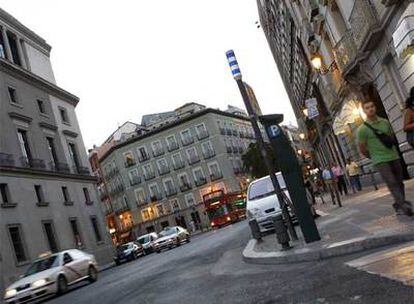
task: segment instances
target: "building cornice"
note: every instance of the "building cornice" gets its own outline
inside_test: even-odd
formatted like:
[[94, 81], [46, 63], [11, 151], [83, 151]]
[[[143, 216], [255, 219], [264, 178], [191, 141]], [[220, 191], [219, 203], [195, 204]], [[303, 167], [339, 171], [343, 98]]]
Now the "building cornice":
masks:
[[250, 119], [247, 117], [234, 114], [211, 108], [207, 108], [196, 112], [190, 115], [172, 122], [163, 126], [150, 131], [143, 134], [139, 136], [133, 137], [121, 143], [114, 145], [99, 159], [99, 163], [103, 161], [108, 157], [116, 150], [132, 143], [136, 142], [154, 135], [186, 122], [190, 121], [197, 118], [210, 113], [228, 117], [235, 118], [243, 120], [250, 122]]
[[78, 133], [68, 130], [63, 130], [62, 133], [67, 136], [74, 138], [76, 138], [78, 135]]
[[8, 13], [2, 9], [0, 7], [0, 20], [1, 20], [5, 23], [11, 27], [13, 27], [20, 32], [43, 48], [48, 52], [50, 53], [51, 49], [51, 45], [47, 44], [46, 40], [41, 37], [35, 33], [25, 26], [15, 18]]
[[40, 122], [39, 125], [40, 127], [55, 131], [59, 128], [55, 125], [48, 123], [44, 122]]
[[19, 120], [24, 122], [29, 123], [32, 121], [32, 118], [16, 112], [9, 112], [9, 117]]
[[50, 171], [38, 170], [30, 168], [5, 167], [0, 166], [0, 172], [3, 176], [3, 174], [7, 174], [10, 176], [18, 177], [22, 177], [26, 178], [27, 177], [38, 178], [40, 177], [52, 179], [70, 179], [79, 181], [96, 182], [97, 178], [91, 175], [85, 175], [66, 173], [52, 172]]
[[4, 59], [0, 59], [0, 70], [5, 72], [10, 75], [14, 77], [32, 85], [37, 88], [42, 90], [70, 104], [76, 107], [76, 106], [79, 101], [78, 97], [66, 91], [54, 84], [24, 69], [17, 65], [11, 63]]

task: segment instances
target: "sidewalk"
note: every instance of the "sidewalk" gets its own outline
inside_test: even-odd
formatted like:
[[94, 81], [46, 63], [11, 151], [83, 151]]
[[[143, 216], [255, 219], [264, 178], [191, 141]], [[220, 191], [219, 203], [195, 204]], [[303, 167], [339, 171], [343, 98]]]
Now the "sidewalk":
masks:
[[[332, 204], [329, 198], [325, 196], [325, 204], [318, 203], [316, 208], [322, 216], [316, 220], [321, 237], [321, 241], [305, 245], [298, 226], [297, 229], [300, 240], [292, 243], [293, 249], [286, 251], [282, 251], [277, 243], [275, 234], [266, 235], [261, 242], [251, 239], [242, 253], [245, 262], [261, 264], [277, 264], [319, 260], [389, 245], [414, 240], [414, 218], [403, 216], [396, 216], [392, 207], [392, 199], [388, 190], [384, 186], [380, 186], [376, 192], [373, 187], [368, 187], [361, 192], [342, 197], [342, 208]], [[406, 182], [407, 199], [414, 201], [414, 179]]]

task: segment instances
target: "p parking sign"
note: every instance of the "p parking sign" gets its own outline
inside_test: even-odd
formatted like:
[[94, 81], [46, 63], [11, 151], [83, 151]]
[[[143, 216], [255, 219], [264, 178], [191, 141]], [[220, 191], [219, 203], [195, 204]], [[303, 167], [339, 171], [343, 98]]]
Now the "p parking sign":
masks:
[[281, 131], [281, 129], [278, 125], [274, 124], [275, 125], [271, 125], [267, 127], [267, 132], [269, 137], [272, 138], [276, 138], [280, 135]]

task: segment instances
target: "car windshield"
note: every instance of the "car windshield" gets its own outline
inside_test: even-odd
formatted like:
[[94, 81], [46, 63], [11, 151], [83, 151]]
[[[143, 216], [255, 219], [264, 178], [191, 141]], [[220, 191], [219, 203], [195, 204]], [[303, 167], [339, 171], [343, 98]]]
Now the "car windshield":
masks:
[[134, 246], [130, 243], [126, 244], [124, 244], [119, 246], [117, 249], [117, 250], [121, 252], [122, 251], [128, 250], [132, 248]]
[[[271, 180], [269, 176], [252, 184], [249, 190], [249, 200], [253, 200], [269, 196], [275, 193], [273, 185]], [[286, 185], [282, 175], [278, 174], [277, 177], [281, 189], [285, 189]]]
[[162, 237], [172, 235], [175, 233], [176, 233], [176, 229], [174, 228], [167, 228], [163, 230], [158, 234]]
[[143, 236], [137, 239], [138, 243], [140, 243], [142, 245], [149, 242], [149, 236]]
[[58, 256], [54, 255], [47, 258], [35, 261], [28, 269], [24, 275], [25, 277], [44, 271], [58, 266]]

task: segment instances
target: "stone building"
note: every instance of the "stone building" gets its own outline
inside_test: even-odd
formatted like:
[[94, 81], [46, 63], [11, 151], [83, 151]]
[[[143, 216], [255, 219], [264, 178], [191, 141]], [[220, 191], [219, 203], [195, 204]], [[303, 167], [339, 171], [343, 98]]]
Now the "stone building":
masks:
[[[274, 55], [285, 52], [287, 47], [279, 36], [303, 47], [304, 59], [299, 65], [311, 68], [308, 81], [314, 92], [307, 93], [305, 89], [301, 98], [297, 99], [287, 86], [294, 87], [296, 83], [300, 84], [304, 81], [289, 74], [299, 66], [291, 58], [291, 65], [282, 68], [280, 62], [278, 66], [293, 105], [306, 110], [305, 100], [309, 97], [317, 98], [319, 111], [325, 114], [312, 120], [298, 110], [295, 111], [298, 121], [304, 120], [306, 125], [300, 124], [314, 145], [319, 159], [322, 165], [332, 162], [344, 163], [347, 157], [357, 158], [365, 168], [370, 168], [370, 162], [360, 156], [356, 148], [355, 130], [363, 122], [363, 115], [359, 106], [360, 101], [368, 99], [376, 103], [380, 115], [389, 120], [393, 128], [399, 143], [399, 148], [407, 173], [413, 174], [413, 151], [407, 144], [402, 128], [404, 101], [414, 83], [414, 68], [411, 48], [414, 24], [412, 15], [413, 5], [411, 1], [386, 0], [298, 0], [294, 1], [276, 0], [258, 0], [258, 4], [261, 23]], [[282, 14], [285, 18], [279, 18], [277, 14]]]
[[77, 247], [94, 254], [100, 263], [107, 263], [111, 258], [112, 245], [104, 225], [102, 212], [96, 195], [95, 184], [95, 177], [91, 176], [87, 157], [75, 112], [75, 108], [79, 101], [77, 97], [57, 86], [54, 78], [49, 56], [51, 48], [44, 40], [0, 8], [0, 131], [0, 270], [1, 282], [5, 285], [13, 281], [24, 271], [28, 264], [41, 254], [49, 251], [54, 252], [65, 249]]
[[169, 225], [181, 225], [187, 228], [192, 220], [198, 229], [207, 228], [210, 224], [203, 205], [203, 195], [222, 188], [227, 193], [234, 193], [246, 188], [247, 184], [246, 177], [243, 173], [241, 155], [254, 140], [250, 120], [245, 116], [208, 108], [191, 103], [178, 108], [174, 114], [166, 115], [166, 123], [156, 118], [157, 127], [147, 126], [149, 131], [113, 145], [107, 152], [98, 157], [99, 163], [92, 167], [98, 168], [102, 178], [98, 187], [105, 212], [115, 239], [122, 241], [150, 231], [158, 231]]

